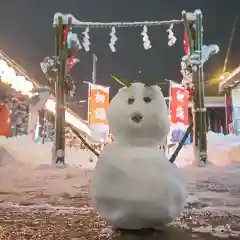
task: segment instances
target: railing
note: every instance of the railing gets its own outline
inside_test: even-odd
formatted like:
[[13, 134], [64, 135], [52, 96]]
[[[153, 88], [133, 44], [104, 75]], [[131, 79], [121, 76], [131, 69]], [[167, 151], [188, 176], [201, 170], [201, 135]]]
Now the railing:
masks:
[[[83, 120], [75, 113], [70, 109], [66, 107], [65, 106], [66, 112], [66, 122], [79, 130], [84, 133], [88, 136], [92, 138], [93, 140], [98, 141], [101, 139], [89, 128], [87, 124], [85, 124]], [[31, 82], [36, 86], [34, 87], [43, 87], [33, 78], [29, 77], [29, 76], [26, 70], [25, 70], [18, 64], [7, 55], [7, 54], [0, 50], [0, 58], [7, 62], [7, 63], [9, 66], [14, 68], [19, 74], [20, 75], [24, 76], [26, 79], [27, 80]], [[55, 98], [52, 94], [50, 98], [48, 101], [48, 105], [51, 106], [49, 110], [54, 114], [55, 114]]]

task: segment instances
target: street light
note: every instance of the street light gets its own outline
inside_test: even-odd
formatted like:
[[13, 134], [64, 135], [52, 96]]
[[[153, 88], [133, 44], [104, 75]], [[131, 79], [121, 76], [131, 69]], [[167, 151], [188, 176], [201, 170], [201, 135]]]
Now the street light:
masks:
[[228, 77], [230, 73], [229, 72], [225, 72], [223, 73], [219, 76], [220, 81], [221, 80], [223, 80], [227, 78]]
[[77, 101], [78, 104], [85, 103], [88, 101], [86, 100], [81, 100]]

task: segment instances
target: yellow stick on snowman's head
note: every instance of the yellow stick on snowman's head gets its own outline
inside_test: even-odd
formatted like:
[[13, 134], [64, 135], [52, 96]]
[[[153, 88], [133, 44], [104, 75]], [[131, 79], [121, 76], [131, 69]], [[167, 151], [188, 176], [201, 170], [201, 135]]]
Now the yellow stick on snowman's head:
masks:
[[110, 74], [113, 79], [114, 79], [123, 86], [126, 87], [130, 87], [132, 83], [131, 81], [124, 78], [118, 75], [114, 75]]

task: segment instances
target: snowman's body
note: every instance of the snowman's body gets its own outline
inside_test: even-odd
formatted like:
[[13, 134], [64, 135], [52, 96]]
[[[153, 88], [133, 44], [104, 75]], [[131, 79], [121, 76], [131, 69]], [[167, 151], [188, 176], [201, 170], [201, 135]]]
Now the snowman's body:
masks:
[[[142, 84], [137, 84], [130, 89], [126, 89], [122, 92], [123, 96], [117, 96], [112, 101], [108, 113], [108, 118], [110, 126], [116, 138], [116, 142], [109, 145], [102, 151], [98, 160], [92, 181], [92, 191], [94, 204], [96, 209], [105, 220], [118, 228], [130, 229], [153, 228], [158, 228], [165, 224], [170, 222], [180, 215], [183, 210], [187, 196], [186, 185], [183, 177], [175, 165], [169, 162], [164, 152], [156, 146], [167, 137], [165, 136], [169, 131], [169, 123], [166, 104], [164, 105], [162, 100], [164, 100], [158, 89], [149, 89]], [[130, 98], [134, 97], [135, 105], [131, 103], [132, 106], [124, 112], [121, 112], [121, 102]], [[148, 104], [149, 109], [145, 108], [139, 100], [138, 104], [137, 99], [142, 100], [142, 96], [146, 96], [145, 89], [150, 97], [153, 104]], [[115, 103], [120, 103], [119, 112], [114, 113], [114, 107], [119, 105]], [[161, 108], [160, 112], [156, 107]]]

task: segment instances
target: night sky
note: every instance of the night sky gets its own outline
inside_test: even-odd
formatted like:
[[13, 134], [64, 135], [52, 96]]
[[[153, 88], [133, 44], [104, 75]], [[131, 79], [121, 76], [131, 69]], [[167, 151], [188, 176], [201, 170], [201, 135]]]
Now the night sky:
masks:
[[[240, 0], [116, 0], [37, 0], [2, 0], [0, 8], [0, 48], [28, 71], [30, 75], [42, 82], [46, 80], [40, 70], [39, 63], [44, 57], [53, 55], [53, 38], [52, 23], [54, 12], [73, 13], [80, 21], [100, 21], [104, 22], [115, 21], [135, 21], [180, 19], [182, 10], [193, 11], [198, 8], [203, 11], [204, 19], [204, 44], [219, 44], [221, 52], [207, 63], [205, 74], [207, 78], [213, 76], [214, 72], [222, 70], [229, 38], [235, 17], [240, 8]], [[80, 82], [91, 80], [92, 68], [92, 52], [98, 56], [97, 79], [98, 84], [110, 85], [112, 96], [120, 86], [112, 80], [109, 74], [113, 73], [121, 75], [127, 78], [142, 81], [150, 84], [169, 79], [180, 82], [180, 58], [183, 54], [183, 25], [175, 25], [174, 32], [178, 42], [172, 47], [167, 46], [167, 39], [166, 27], [153, 27], [148, 29], [153, 48], [147, 51], [143, 47], [142, 43], [141, 28], [116, 29], [118, 40], [116, 46], [117, 51], [113, 54], [108, 46], [110, 29], [94, 29], [90, 32], [91, 40], [91, 52], [81, 54], [80, 63], [74, 67], [73, 74], [74, 78], [77, 82], [77, 99], [87, 99], [87, 86]], [[240, 62], [240, 20], [236, 32], [229, 61], [229, 69], [236, 67]], [[166, 95], [168, 87], [166, 83], [162, 87]], [[81, 36], [81, 29], [75, 31]]]

